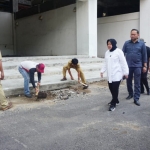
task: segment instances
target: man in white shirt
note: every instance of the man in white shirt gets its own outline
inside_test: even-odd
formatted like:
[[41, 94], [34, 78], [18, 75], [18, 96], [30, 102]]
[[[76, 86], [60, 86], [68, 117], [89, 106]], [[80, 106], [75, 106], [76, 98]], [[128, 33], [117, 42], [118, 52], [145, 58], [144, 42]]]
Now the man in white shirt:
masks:
[[20, 64], [18, 69], [20, 73], [21, 73], [24, 79], [24, 93], [26, 97], [30, 98], [32, 97], [30, 92], [29, 85], [30, 81], [32, 83], [34, 90], [35, 88], [35, 93], [39, 92], [38, 91], [38, 88], [36, 87], [34, 77], [34, 73], [37, 72], [38, 80], [38, 87], [40, 84], [41, 78], [41, 74], [45, 72], [44, 71], [45, 65], [42, 63], [38, 63], [31, 61], [22, 61], [24, 62], [20, 62], [22, 63]]

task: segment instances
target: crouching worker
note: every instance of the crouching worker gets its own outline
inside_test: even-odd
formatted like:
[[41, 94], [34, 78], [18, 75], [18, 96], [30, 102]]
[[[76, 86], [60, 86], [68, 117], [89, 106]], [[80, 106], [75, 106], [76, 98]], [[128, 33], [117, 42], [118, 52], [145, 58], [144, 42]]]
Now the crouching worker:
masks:
[[[3, 91], [1, 83], [0, 84], [0, 101], [1, 109], [4, 111], [13, 107], [12, 103], [7, 101], [6, 97], [5, 96], [4, 91]], [[1, 81], [2, 80], [4, 79], [4, 73], [2, 64], [2, 60], [1, 51], [0, 54], [0, 74], [1, 72], [0, 77], [0, 83]]]
[[44, 72], [45, 65], [42, 63], [38, 63], [30, 61], [22, 61], [24, 62], [20, 62], [22, 63], [20, 64], [18, 69], [19, 71], [22, 75], [24, 79], [24, 93], [26, 97], [31, 98], [32, 98], [32, 96], [30, 92], [29, 85], [30, 82], [32, 84], [34, 89], [35, 89], [35, 93], [37, 93], [39, 89], [36, 87], [34, 77], [34, 73], [37, 72], [38, 81], [37, 85], [40, 86], [41, 76], [42, 72], [43, 74]]
[[74, 79], [70, 70], [72, 68], [76, 70], [78, 74], [78, 81], [80, 84], [80, 77], [82, 82], [84, 84], [85, 84], [85, 85], [84, 85], [83, 85], [83, 89], [87, 89], [88, 88], [88, 84], [87, 86], [86, 83], [86, 81], [83, 73], [80, 67], [80, 64], [78, 63], [78, 59], [75, 58], [73, 59], [70, 61], [69, 61], [67, 65], [63, 67], [63, 79], [60, 80], [63, 81], [67, 80], [66, 75], [66, 73], [67, 69], [71, 78], [71, 80], [75, 80]]

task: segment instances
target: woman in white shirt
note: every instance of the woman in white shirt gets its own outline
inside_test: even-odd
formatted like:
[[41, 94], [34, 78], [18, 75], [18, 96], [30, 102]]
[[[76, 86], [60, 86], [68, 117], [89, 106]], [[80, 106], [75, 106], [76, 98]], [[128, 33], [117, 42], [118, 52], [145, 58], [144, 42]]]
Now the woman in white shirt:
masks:
[[108, 102], [109, 106], [110, 104], [109, 111], [114, 111], [116, 107], [119, 103], [118, 96], [119, 91], [119, 87], [120, 83], [123, 78], [128, 78], [129, 71], [128, 66], [123, 53], [122, 50], [118, 49], [116, 45], [117, 43], [115, 39], [108, 39], [107, 41], [107, 45], [108, 49], [105, 54], [105, 61], [103, 66], [101, 70], [101, 77], [103, 77], [103, 74], [106, 70], [107, 72], [107, 76], [109, 88], [112, 95], [112, 100], [109, 104]]

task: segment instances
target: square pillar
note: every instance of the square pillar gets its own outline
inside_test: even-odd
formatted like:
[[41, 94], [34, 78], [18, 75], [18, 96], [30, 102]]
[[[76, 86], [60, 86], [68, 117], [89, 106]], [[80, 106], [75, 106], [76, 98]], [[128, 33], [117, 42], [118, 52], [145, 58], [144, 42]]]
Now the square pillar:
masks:
[[77, 16], [76, 20], [77, 24], [77, 55], [87, 55], [91, 57], [97, 57], [97, 0], [77, 0]]
[[146, 45], [149, 46], [150, 46], [150, 0], [140, 0], [140, 36], [142, 39], [143, 37], [146, 42]]

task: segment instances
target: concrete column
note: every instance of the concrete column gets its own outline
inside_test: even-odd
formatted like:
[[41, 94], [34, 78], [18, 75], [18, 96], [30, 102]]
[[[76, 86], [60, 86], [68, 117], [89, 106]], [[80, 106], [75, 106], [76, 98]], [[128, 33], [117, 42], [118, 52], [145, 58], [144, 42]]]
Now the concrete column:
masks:
[[13, 54], [16, 55], [17, 55], [16, 46], [16, 30], [14, 16], [14, 12], [12, 15], [12, 31], [13, 45]]
[[97, 0], [77, 0], [77, 13], [76, 17], [77, 16], [76, 20], [77, 24], [77, 55], [89, 55], [91, 57], [97, 57]]
[[142, 39], [143, 37], [146, 42], [146, 45], [149, 46], [150, 46], [150, 0], [140, 0], [140, 36]]

